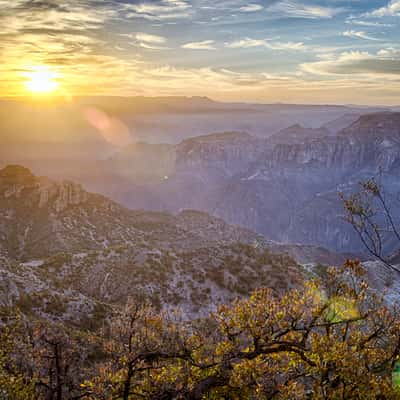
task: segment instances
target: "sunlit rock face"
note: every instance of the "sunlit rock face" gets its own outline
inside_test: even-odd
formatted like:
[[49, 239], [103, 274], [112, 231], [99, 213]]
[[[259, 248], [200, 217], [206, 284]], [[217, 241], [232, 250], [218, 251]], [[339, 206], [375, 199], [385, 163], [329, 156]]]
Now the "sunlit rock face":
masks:
[[4, 197], [13, 197], [11, 196], [19, 197], [23, 188], [35, 187], [35, 178], [29, 169], [16, 165], [10, 165], [0, 171], [0, 190]]
[[29, 169], [18, 165], [10, 165], [0, 171], [0, 189], [3, 198], [12, 201], [12, 198], [22, 198], [22, 203], [34, 206], [38, 205], [40, 208], [47, 207], [51, 208], [54, 212], [58, 213], [70, 206], [84, 203], [87, 199], [87, 194], [80, 185], [70, 182], [55, 182], [45, 178], [36, 178]]

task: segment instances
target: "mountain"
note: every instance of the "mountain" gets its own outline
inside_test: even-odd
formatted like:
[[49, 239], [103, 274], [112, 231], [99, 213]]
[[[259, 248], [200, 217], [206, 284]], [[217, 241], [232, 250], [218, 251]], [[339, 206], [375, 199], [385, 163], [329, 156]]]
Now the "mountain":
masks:
[[228, 178], [233, 176], [249, 166], [253, 160], [253, 158], [258, 156], [263, 151], [264, 141], [242, 132], [224, 132], [194, 138], [185, 140], [178, 145], [176, 149], [176, 171], [183, 174], [190, 173], [197, 171], [202, 178], [207, 174], [207, 180], [216, 180]]
[[280, 130], [299, 122], [307, 127], [315, 127], [348, 113], [361, 111], [356, 107], [334, 106], [312, 106], [273, 104], [224, 103], [201, 97], [85, 97], [40, 99], [36, 98], [0, 99], [0, 166], [16, 163], [28, 166], [39, 174], [45, 174], [55, 178], [77, 175], [79, 171], [85, 170], [95, 160], [108, 158], [122, 147], [138, 142], [177, 144], [183, 140], [209, 132], [246, 131], [255, 136], [265, 138]]
[[[326, 128], [309, 129], [296, 125], [280, 132], [269, 139], [263, 139], [241, 132], [225, 132], [188, 139], [175, 146], [175, 166], [169, 165], [167, 178], [138, 187], [134, 181], [124, 186], [124, 193], [117, 198], [130, 207], [146, 207], [146, 198], [153, 209], [177, 212], [183, 208], [197, 209], [219, 216], [230, 223], [237, 224], [256, 231], [277, 242], [296, 243], [323, 247], [335, 252], [362, 252], [364, 248], [350, 226], [342, 220], [343, 209], [338, 192], [352, 193], [358, 189], [358, 182], [378, 174], [382, 183], [392, 194], [399, 193], [400, 187], [397, 177], [400, 164], [400, 113], [380, 112], [363, 115], [336, 134], [330, 134]], [[387, 240], [388, 251], [396, 251], [396, 241]]]
[[311, 139], [299, 144], [278, 144], [272, 151], [261, 156], [253, 166], [234, 181], [229, 182], [225, 188], [220, 203], [228, 206], [216, 208], [215, 213], [229, 221], [249, 227], [276, 240], [318, 245], [340, 252], [349, 251], [360, 251], [362, 246], [351, 227], [341, 220], [342, 206], [338, 196], [339, 191], [348, 193], [357, 190], [357, 182], [377, 174], [381, 174], [381, 183], [395, 194], [400, 188], [397, 178], [400, 158], [400, 113], [380, 113], [362, 116], [349, 127], [343, 130], [335, 137], [331, 136], [317, 139]]
[[[115, 110], [107, 109], [107, 99], [81, 98], [69, 105], [71, 123], [73, 127], [72, 110], [97, 109], [115, 121], [131, 126], [127, 114], [136, 103], [138, 113], [152, 119], [153, 127], [159, 123], [164, 126], [164, 117], [177, 124], [187, 114], [210, 121], [223, 116], [227, 124], [238, 126], [233, 117], [253, 116], [256, 124], [260, 117], [269, 124], [276, 117], [284, 124], [284, 129], [271, 136], [273, 132], [265, 130], [261, 133], [245, 129], [226, 130], [211, 134], [192, 137], [197, 128], [187, 130], [182, 141], [177, 144], [154, 144], [137, 141], [133, 135], [133, 143], [116, 150], [99, 132], [88, 130], [88, 137], [93, 134], [108, 150], [91, 152], [93, 142], [75, 142], [73, 147], [84, 154], [93, 154], [76, 159], [65, 158], [43, 146], [43, 152], [51, 154], [51, 160], [42, 157], [40, 141], [33, 135], [35, 146], [27, 149], [14, 143], [21, 157], [14, 157], [7, 146], [1, 147], [0, 161], [4, 164], [10, 159], [32, 158], [27, 164], [38, 174], [50, 175], [54, 179], [66, 178], [82, 183], [86, 189], [102, 193], [129, 208], [178, 213], [182, 209], [197, 209], [258, 232], [277, 242], [297, 243], [325, 247], [334, 252], [361, 252], [362, 246], [350, 228], [340, 219], [342, 207], [337, 195], [338, 191], [350, 192], [356, 190], [357, 182], [381, 171], [386, 175], [382, 178], [395, 192], [399, 186], [395, 177], [398, 166], [398, 112], [381, 112], [364, 114], [345, 128], [337, 132], [342, 122], [370, 109], [319, 106], [232, 104], [214, 102], [203, 98], [143, 98], [120, 99], [114, 103]], [[79, 130], [67, 140], [62, 131], [55, 129], [51, 136], [60, 135], [58, 148], [70, 154], [69, 146], [79, 134]], [[325, 122], [340, 118], [335, 129], [317, 125], [329, 114]], [[321, 116], [301, 125], [303, 119], [312, 114]], [[39, 121], [46, 122], [46, 114], [41, 111]], [[106, 118], [103, 114], [91, 113], [91, 117]], [[3, 113], [10, 110], [9, 103], [5, 102]], [[390, 242], [389, 250], [396, 250]], [[298, 124], [291, 123], [297, 117]], [[225, 111], [231, 118], [226, 120]]]
[[129, 210], [101, 195], [86, 192], [80, 185], [67, 181], [59, 182], [43, 177], [35, 177], [29, 169], [16, 165], [10, 165], [0, 171], [1, 236], [0, 244], [11, 259], [24, 262], [34, 259], [47, 257], [57, 252], [77, 252], [81, 250], [102, 250], [108, 246], [140, 243], [150, 241], [169, 248], [190, 249], [205, 246], [211, 243], [230, 244], [240, 241], [244, 243], [251, 243], [262, 240], [261, 236], [243, 228], [230, 226], [220, 219], [195, 211], [185, 210], [174, 216], [170, 214]]
[[[336, 254], [320, 247], [277, 243], [247, 229], [228, 224], [221, 219], [200, 211], [183, 210], [175, 215], [167, 213], [129, 210], [103, 196], [85, 191], [80, 185], [67, 181], [54, 181], [45, 177], [37, 177], [27, 168], [17, 165], [10, 165], [0, 171], [0, 310], [3, 316], [17, 306], [26, 317], [50, 319], [85, 329], [98, 328], [113, 306], [123, 304], [129, 299], [149, 301], [155, 306], [166, 310], [179, 307], [184, 318], [204, 315], [221, 303], [227, 303], [238, 297], [247, 296], [254, 288], [271, 287], [278, 294], [290, 287], [296, 287], [309, 276], [321, 273], [320, 263], [337, 265], [354, 255]], [[388, 290], [389, 301], [395, 300], [398, 283], [398, 277], [381, 265], [366, 263], [373, 288], [379, 290]]]
[[324, 127], [318, 128], [305, 128], [298, 124], [295, 124], [274, 134], [268, 138], [268, 142], [272, 145], [283, 144], [298, 144], [310, 139], [315, 139], [320, 138], [331, 135], [331, 131]]
[[349, 113], [343, 115], [328, 122], [323, 125], [322, 124], [322, 128], [326, 129], [332, 133], [335, 134], [339, 132], [343, 129], [348, 127], [350, 125], [355, 122], [360, 118], [363, 113]]
[[26, 314], [69, 321], [74, 324], [91, 324], [113, 304], [123, 304], [128, 298], [149, 299], [160, 308], [182, 307], [186, 315], [197, 315], [207, 312], [218, 304], [228, 302], [239, 296], [245, 296], [258, 286], [269, 286], [278, 291], [295, 285], [303, 279], [304, 270], [287, 254], [273, 253], [270, 249], [271, 243], [261, 236], [243, 228], [226, 224], [223, 220], [198, 211], [186, 210], [176, 215], [129, 210], [100, 195], [86, 192], [81, 186], [71, 182], [58, 182], [35, 176], [26, 167], [10, 165], [0, 171], [0, 235], [1, 265], [0, 305], [5, 309], [15, 304]]

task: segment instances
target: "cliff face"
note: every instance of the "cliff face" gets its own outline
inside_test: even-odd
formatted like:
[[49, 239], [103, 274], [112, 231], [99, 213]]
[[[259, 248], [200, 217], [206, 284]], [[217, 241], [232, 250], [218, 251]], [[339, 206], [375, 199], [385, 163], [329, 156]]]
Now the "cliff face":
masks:
[[[255, 142], [245, 137], [230, 143], [209, 141], [205, 144], [194, 141], [180, 148], [179, 169], [173, 181], [175, 193], [186, 193], [185, 196], [175, 197], [173, 203], [177, 207], [190, 206], [208, 211], [220, 216], [226, 220], [255, 230], [275, 240], [325, 246], [337, 251], [361, 251], [362, 247], [352, 230], [341, 218], [343, 212], [338, 192], [356, 190], [358, 181], [379, 173], [383, 174], [383, 183], [395, 190], [400, 163], [400, 113], [379, 113], [363, 116], [336, 135], [324, 135], [324, 129], [316, 139], [312, 137], [318, 130], [308, 130], [306, 135], [303, 128], [294, 126], [281, 133], [280, 142], [275, 144], [267, 141]], [[195, 188], [194, 182], [205, 182], [198, 191], [187, 191], [190, 181]], [[224, 171], [217, 182], [208, 177], [216, 170]]]
[[21, 206], [23, 205], [42, 208], [47, 207], [57, 214], [72, 205], [78, 205], [87, 201], [87, 194], [80, 185], [70, 182], [54, 182], [46, 178], [38, 178], [33, 175], [29, 169], [16, 165], [10, 165], [0, 171], [0, 195], [2, 195], [4, 201], [9, 200], [10, 202], [14, 199], [22, 199]]
[[106, 239], [100, 221], [103, 218], [102, 224], [107, 223], [109, 238], [119, 239], [118, 227], [122, 216], [115, 213], [117, 206], [100, 195], [90, 195], [80, 185], [70, 182], [57, 182], [35, 176], [27, 169], [17, 166], [9, 166], [0, 171], [0, 217], [1, 245], [13, 259], [23, 260], [43, 256], [55, 251], [70, 251], [81, 246], [91, 248]]
[[400, 113], [377, 113], [363, 116], [347, 128], [341, 131], [340, 135], [350, 137], [356, 143], [363, 147], [364, 151], [364, 157], [363, 162], [367, 165], [371, 165], [374, 169], [380, 168], [384, 171], [389, 172], [398, 167], [400, 156]]
[[282, 167], [301, 168], [325, 168], [344, 169], [359, 166], [363, 158], [363, 148], [357, 144], [352, 143], [351, 139], [345, 137], [341, 138], [332, 137], [322, 139], [308, 140], [304, 143], [291, 145], [287, 144], [279, 144], [273, 149], [272, 153], [267, 155], [265, 161], [267, 168], [278, 168]]
[[322, 137], [314, 139], [307, 139], [303, 143], [289, 144], [280, 144], [275, 147], [267, 161], [270, 168], [276, 168], [290, 164], [293, 168], [300, 167], [311, 167], [335, 169], [366, 168], [373, 170], [382, 169], [388, 172], [398, 162], [400, 154], [400, 113], [376, 113], [378, 114], [366, 115], [361, 117], [347, 128], [343, 129], [337, 136]]
[[[378, 173], [383, 174], [381, 183], [395, 191], [398, 185], [396, 176], [400, 162], [400, 114], [388, 113], [381, 113], [362, 117], [337, 136], [308, 140], [300, 144], [278, 144], [270, 153], [266, 153], [236, 183], [233, 190], [229, 190], [225, 193], [224, 202], [230, 204], [228, 210], [219, 208], [217, 212], [229, 221], [234, 221], [257, 230], [277, 240], [315, 244], [328, 247], [336, 251], [360, 251], [362, 246], [350, 227], [342, 221], [343, 210], [338, 195], [339, 191], [349, 192], [357, 189], [357, 183]], [[245, 204], [238, 204], [237, 198], [247, 199]], [[242, 212], [235, 212], [240, 207]]]
[[351, 172], [355, 168], [364, 168], [374, 171], [381, 169], [387, 172], [398, 165], [400, 154], [400, 113], [379, 113], [362, 116], [347, 128], [340, 131], [338, 135], [330, 135], [326, 129], [305, 129], [298, 125], [293, 126], [274, 135], [268, 140], [260, 140], [243, 133], [233, 133], [222, 135], [212, 135], [190, 139], [183, 142], [177, 147], [177, 158], [176, 165], [179, 174], [196, 172], [198, 176], [211, 170], [215, 170], [220, 177], [229, 178], [239, 174], [248, 174], [247, 168], [254, 170], [264, 168], [271, 170], [276, 169], [308, 170], [325, 168], [333, 171]]
[[268, 138], [268, 143], [273, 145], [282, 144], [297, 144], [302, 143], [310, 139], [316, 139], [321, 138], [332, 135], [332, 132], [327, 129], [323, 127], [317, 129], [305, 128], [298, 124], [296, 124], [285, 129], [280, 131]]
[[244, 170], [261, 155], [266, 145], [265, 141], [241, 132], [227, 132], [225, 133], [208, 135], [186, 140], [180, 143], [176, 149], [176, 168], [177, 172], [186, 174], [195, 172], [199, 175], [203, 174], [209, 180], [216, 181], [229, 178]]
[[380, 141], [385, 138], [391, 137], [395, 138], [400, 136], [400, 112], [381, 112], [377, 113], [367, 114], [360, 117], [356, 121], [340, 132], [341, 135], [354, 136], [361, 139], [376, 140]]

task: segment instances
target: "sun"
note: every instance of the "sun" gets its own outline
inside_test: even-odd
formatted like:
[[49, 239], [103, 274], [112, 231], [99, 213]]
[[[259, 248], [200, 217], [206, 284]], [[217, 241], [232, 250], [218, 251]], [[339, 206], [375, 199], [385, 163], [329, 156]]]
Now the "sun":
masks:
[[56, 79], [60, 76], [46, 67], [36, 67], [31, 71], [26, 73], [27, 80], [25, 83], [26, 89], [32, 93], [37, 94], [48, 94], [54, 92], [59, 88], [59, 84]]

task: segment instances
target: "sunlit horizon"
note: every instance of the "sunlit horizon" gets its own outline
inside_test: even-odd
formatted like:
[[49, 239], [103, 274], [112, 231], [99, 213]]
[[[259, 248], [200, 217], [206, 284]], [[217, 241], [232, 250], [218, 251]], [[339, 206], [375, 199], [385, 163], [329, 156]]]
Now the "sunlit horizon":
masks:
[[[398, 105], [400, 94], [399, 0], [375, 0], [370, 2], [309, 0], [300, 1], [284, 0], [257, 0], [250, 2], [239, 0], [222, 1], [217, 3], [206, 0], [109, 0], [102, 2], [91, 0], [67, 1], [60, 5], [52, 1], [36, 2], [18, 0], [12, 3], [0, 1], [1, 68], [0, 97], [52, 95], [83, 96], [151, 96], [205, 96], [218, 101], [230, 102], [324, 104]], [[49, 76], [36, 72], [31, 79], [26, 77], [34, 71], [31, 66], [47, 69]]]

